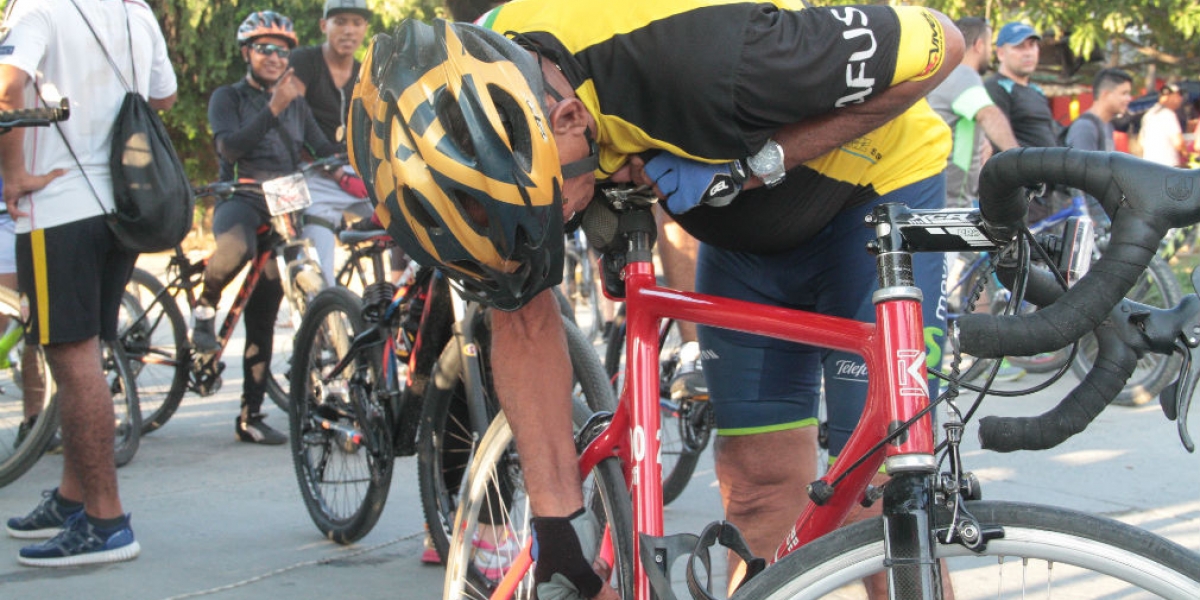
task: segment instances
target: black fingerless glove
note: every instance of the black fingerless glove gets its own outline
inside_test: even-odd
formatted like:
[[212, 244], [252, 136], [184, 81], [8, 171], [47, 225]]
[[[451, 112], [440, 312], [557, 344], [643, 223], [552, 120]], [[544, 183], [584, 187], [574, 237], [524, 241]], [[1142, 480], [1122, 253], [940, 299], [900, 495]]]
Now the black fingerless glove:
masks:
[[567, 517], [533, 517], [531, 523], [534, 537], [532, 555], [536, 563], [534, 575], [536, 584], [547, 582], [557, 573], [567, 578], [584, 598], [591, 598], [600, 592], [603, 582], [593, 569], [590, 558], [584, 554], [585, 550], [581, 545], [581, 537], [585, 538], [588, 544], [587, 552], [594, 552], [594, 535], [589, 535], [591, 523], [583, 508]]

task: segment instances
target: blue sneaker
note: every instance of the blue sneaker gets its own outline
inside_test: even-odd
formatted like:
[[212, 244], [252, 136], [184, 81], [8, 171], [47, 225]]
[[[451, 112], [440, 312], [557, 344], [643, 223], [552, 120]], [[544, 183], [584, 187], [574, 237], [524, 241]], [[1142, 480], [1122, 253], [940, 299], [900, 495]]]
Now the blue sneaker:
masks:
[[112, 532], [103, 535], [89, 522], [84, 512], [81, 511], [69, 517], [61, 533], [47, 541], [22, 548], [19, 552], [19, 561], [22, 565], [44, 567], [63, 567], [126, 561], [136, 558], [140, 553], [140, 546], [135, 539], [130, 523], [130, 515], [125, 515], [123, 526]]
[[55, 498], [56, 489], [42, 491], [43, 499], [35, 509], [25, 517], [16, 517], [8, 519], [6, 529], [9, 536], [19, 539], [43, 539], [50, 538], [61, 532], [67, 520], [75, 514], [82, 514], [83, 509], [82, 505], [72, 511], [65, 511]]

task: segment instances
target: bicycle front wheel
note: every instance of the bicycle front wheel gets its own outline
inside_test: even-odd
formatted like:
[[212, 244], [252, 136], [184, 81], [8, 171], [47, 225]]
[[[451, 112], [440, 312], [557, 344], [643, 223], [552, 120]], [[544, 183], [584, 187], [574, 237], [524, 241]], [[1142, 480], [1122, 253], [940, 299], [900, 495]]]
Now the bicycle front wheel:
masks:
[[326, 380], [331, 368], [348, 355], [353, 337], [364, 328], [360, 300], [345, 288], [330, 288], [318, 295], [312, 302], [296, 337], [296, 348], [290, 388], [289, 437], [297, 479], [305, 505], [315, 525], [329, 539], [342, 544], [352, 543], [369, 533], [377, 521], [386, 502], [392, 476], [393, 454], [387, 405], [381, 402], [376, 386], [381, 385], [379, 363], [372, 353], [379, 352], [380, 346], [374, 345], [361, 349], [338, 377]]
[[[0, 487], [7, 485], [29, 470], [41, 457], [58, 428], [58, 404], [54, 399], [54, 383], [49, 371], [44, 352], [40, 346], [26, 348], [17, 293], [12, 290], [0, 287], [0, 314], [7, 320], [0, 343], [5, 352], [0, 355]], [[38, 416], [26, 422], [27, 403], [29, 412]], [[23, 374], [31, 383], [26, 386]]]
[[[978, 520], [983, 529], [1000, 528], [1004, 537], [990, 540], [981, 552], [975, 553], [958, 544], [937, 544], [937, 556], [947, 559], [956, 598], [971, 598], [1023, 597], [1025, 590], [1037, 590], [1038, 597], [1200, 599], [1200, 555], [1144, 530], [1104, 518], [1059, 508], [1004, 502], [968, 502], [965, 509]], [[877, 518], [841, 528], [797, 550], [746, 583], [734, 596], [741, 599], [799, 599], [837, 597], [838, 590], [872, 574], [885, 572], [884, 524]], [[950, 520], [943, 513], [941, 522]]]
[[[445, 557], [450, 543], [451, 527], [460, 493], [460, 486], [479, 437], [472, 429], [468, 409], [468, 394], [464, 378], [462, 355], [457, 342], [452, 339], [439, 359], [425, 397], [419, 448], [418, 472], [422, 503], [430, 536], [439, 556]], [[564, 323], [575, 384], [573, 390], [574, 400], [589, 408], [587, 412], [615, 409], [615, 403], [604, 372], [594, 349], [577, 327], [564, 318]], [[486, 317], [477, 321], [475, 329], [476, 345], [480, 350], [483, 393], [486, 414], [490, 418], [499, 412], [499, 403], [492, 388], [489, 355], [490, 341]]]
[[136, 268], [126, 286], [120, 310], [118, 337], [129, 360], [129, 367], [136, 384], [142, 416], [142, 435], [153, 432], [165, 424], [177, 410], [187, 388], [190, 365], [190, 355], [187, 326], [176, 300], [152, 274]]
[[[443, 598], [449, 600], [490, 598], [503, 578], [514, 568], [519, 554], [530, 542], [530, 511], [519, 460], [508, 422], [502, 413], [493, 420], [473, 460], [463, 496], [462, 505], [455, 518], [454, 535], [449, 549]], [[609, 458], [600, 462], [583, 482], [584, 504], [592, 518], [594, 546], [583, 548], [586, 556], [597, 556], [603, 548], [607, 533], [612, 543], [612, 573], [607, 583], [615, 588], [621, 598], [633, 598], [633, 572], [632, 512], [628, 494], [617, 458]], [[507, 598], [534, 598], [533, 569], [531, 565]], [[576, 401], [575, 420], [578, 427], [589, 411]]]

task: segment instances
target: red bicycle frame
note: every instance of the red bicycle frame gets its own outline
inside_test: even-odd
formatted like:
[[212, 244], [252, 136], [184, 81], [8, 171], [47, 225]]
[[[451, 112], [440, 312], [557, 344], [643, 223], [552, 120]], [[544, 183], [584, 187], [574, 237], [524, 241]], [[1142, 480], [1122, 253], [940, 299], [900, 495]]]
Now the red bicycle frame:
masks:
[[[662, 537], [664, 528], [659, 450], [659, 323], [668, 318], [742, 331], [805, 344], [855, 353], [863, 357], [871, 374], [864, 414], [837, 461], [823, 478], [828, 483], [844, 476], [831, 497], [821, 504], [810, 502], [777, 552], [776, 559], [839, 527], [862, 496], [885, 459], [891, 472], [933, 469], [933, 430], [928, 414], [909, 427], [908, 434], [876, 451], [852, 472], [848, 466], [887, 438], [890, 424], [909, 422], [928, 405], [926, 354], [920, 297], [904, 289], [887, 299], [876, 298], [876, 324], [665, 288], [657, 285], [651, 261], [629, 263], [624, 269], [627, 338], [625, 387], [610, 426], [587, 447], [580, 460], [581, 473], [587, 474], [601, 459], [615, 455], [621, 459], [631, 491], [635, 532]], [[637, 598], [651, 598], [649, 583], [635, 551], [634, 570]]]

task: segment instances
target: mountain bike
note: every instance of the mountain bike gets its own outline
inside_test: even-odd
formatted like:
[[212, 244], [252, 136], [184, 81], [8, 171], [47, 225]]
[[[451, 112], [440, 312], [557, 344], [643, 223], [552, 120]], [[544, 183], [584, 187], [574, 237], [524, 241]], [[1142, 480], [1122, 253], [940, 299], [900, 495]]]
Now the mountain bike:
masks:
[[[475, 303], [465, 301], [438, 270], [411, 264], [399, 287], [386, 281], [383, 252], [393, 244], [384, 231], [348, 230], [338, 235], [352, 250], [372, 259], [374, 275], [361, 300], [343, 287], [326, 289], [313, 300], [297, 334], [291, 384], [290, 437], [295, 469], [306, 508], [319, 530], [335, 543], [352, 543], [368, 533], [377, 521], [387, 500], [394, 458], [418, 454], [418, 484], [433, 546], [444, 556], [449, 543], [449, 526], [457, 501], [458, 486], [477, 440], [498, 410], [490, 384], [488, 313]], [[596, 352], [574, 325], [564, 318], [576, 381], [575, 401], [610, 408], [614, 402]]]
[[[141, 432], [149, 433], [164, 425], [176, 411], [185, 393], [190, 390], [201, 396], [208, 396], [220, 391], [225, 364], [221, 360], [248, 300], [270, 260], [275, 260], [279, 269], [285, 297], [276, 323], [272, 358], [267, 381], [267, 394], [282, 410], [288, 407], [288, 376], [292, 354], [292, 340], [308, 304], [325, 286], [318, 261], [308, 240], [298, 237], [297, 215], [305, 208], [306, 191], [272, 209], [272, 223], [259, 229], [260, 246], [218, 331], [219, 350], [206, 354], [196, 353], [191, 346], [188, 326], [179, 304], [181, 298], [190, 311], [197, 306], [207, 258], [195, 260], [177, 245], [165, 271], [165, 285], [155, 276], [141, 269], [135, 269], [124, 298], [122, 325], [119, 335], [137, 381], [144, 419]], [[195, 189], [196, 198], [208, 196], [226, 200], [236, 192], [263, 194], [262, 183], [252, 181], [228, 181], [209, 184]], [[293, 178], [303, 182], [303, 175], [317, 169], [330, 170], [340, 168], [346, 160], [342, 154], [306, 164]]]
[[[1123, 298], [1149, 263], [1166, 229], [1200, 221], [1200, 174], [1147, 163], [1127, 155], [1058, 149], [1018, 149], [992, 157], [980, 178], [981, 209], [912, 210], [900, 204], [882, 204], [868, 216], [879, 277], [874, 324], [658, 287], [649, 258], [654, 225], [641, 194], [612, 191], [609, 223], [598, 230], [627, 233], [626, 251], [611, 254], [604, 273], [621, 272], [627, 309], [627, 383], [615, 414], [598, 414], [576, 435], [581, 473], [589, 474], [585, 504], [594, 520], [597, 545], [583, 549], [612, 567], [607, 581], [624, 598], [675, 598], [667, 574], [674, 558], [686, 557], [689, 589], [696, 598], [710, 598], [703, 573], [712, 544], [732, 547], [750, 566], [750, 576], [731, 597], [740, 599], [819, 598], [871, 574], [886, 573], [892, 598], [942, 598], [945, 590], [938, 558], [969, 556], [968, 567], [982, 572], [1002, 557], [1016, 558], [987, 584], [1001, 597], [1096, 577], [1111, 597], [1152, 594], [1171, 599], [1200, 598], [1200, 555], [1136, 527], [1066, 509], [1019, 503], [981, 501], [979, 481], [964, 468], [960, 442], [979, 403], [964, 412], [957, 404], [958, 392], [971, 387], [958, 380], [958, 359], [953, 360], [946, 393], [930, 403], [919, 291], [912, 279], [912, 252], [985, 250], [1001, 254], [997, 276], [1018, 298], [1046, 308], [1028, 315], [963, 314], [952, 331], [963, 353], [982, 358], [1035, 354], [1065, 347], [1092, 330], [1102, 350], [1089, 376], [1052, 411], [1037, 418], [981, 418], [978, 432], [985, 450], [1048, 449], [1083, 430], [1119, 391], [1143, 353], [1182, 353], [1186, 367], [1164, 396], [1163, 408], [1189, 452], [1194, 446], [1185, 426], [1199, 372], [1200, 294], [1190, 295], [1170, 310], [1156, 310]], [[860, 354], [871, 374], [864, 416], [829, 471], [805, 490], [811, 500], [769, 564], [750, 554], [735, 527], [720, 521], [700, 534], [663, 535], [661, 474], [658, 459], [658, 321], [674, 318]], [[498, 419], [488, 430], [470, 468], [447, 565], [445, 598], [526, 597], [532, 593], [528, 508], [508, 426]], [[1062, 183], [1093, 194], [1115, 220], [1106, 254], [1069, 290], [1060, 273], [1031, 268], [1032, 238], [1023, 227], [1027, 198], [1022, 185]], [[513, 562], [489, 574], [476, 566], [473, 539], [497, 532], [521, 549]], [[853, 507], [882, 500], [883, 516], [841, 527]], [[929, 411], [945, 404], [944, 441], [936, 443]], [[880, 491], [868, 485], [884, 465], [890, 480]]]
[[[45, 452], [58, 429], [58, 405], [54, 382], [40, 346], [27, 353], [25, 349], [25, 315], [16, 291], [0, 287], [0, 315], [5, 324], [0, 340], [0, 488], [17, 479], [36, 463]], [[136, 390], [130, 385], [131, 375], [121, 365], [121, 350], [106, 343], [101, 343], [102, 361], [109, 388], [113, 392], [115, 420], [115, 458], [117, 466], [123, 466], [133, 460], [139, 445], [140, 418]], [[0, 111], [0, 135], [16, 127], [48, 126], [52, 123], [69, 119], [69, 101], [64, 97], [58, 107], [33, 108], [11, 111]], [[38, 415], [31, 425], [22, 427], [28, 411]], [[38, 385], [25, 385], [25, 381], [36, 381]]]

